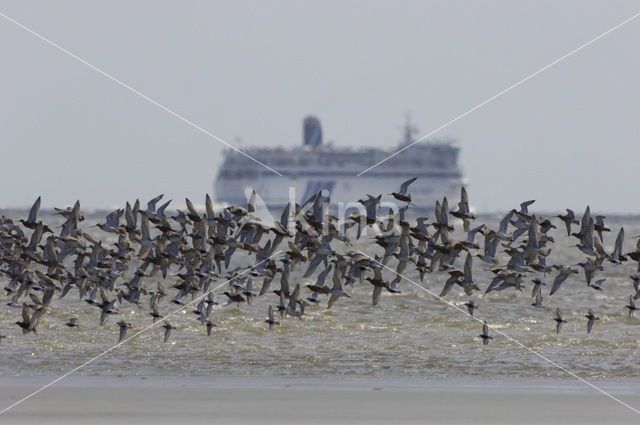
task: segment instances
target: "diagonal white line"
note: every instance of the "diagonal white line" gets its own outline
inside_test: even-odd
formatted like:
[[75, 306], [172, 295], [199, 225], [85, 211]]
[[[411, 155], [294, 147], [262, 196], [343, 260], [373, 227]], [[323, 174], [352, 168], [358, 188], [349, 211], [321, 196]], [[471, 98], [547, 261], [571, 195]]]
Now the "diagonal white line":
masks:
[[[537, 356], [566, 373], [572, 377], [580, 381], [624, 406], [636, 413], [640, 415], [640, 411], [624, 402], [597, 386], [589, 382], [540, 353], [525, 345], [516, 339], [488, 324], [487, 326], [492, 330], [508, 339], [522, 348]], [[428, 293], [440, 301], [452, 307], [473, 319], [481, 323], [485, 323], [481, 319], [468, 313], [468, 312], [440, 296], [436, 293], [410, 279], [378, 261], [366, 253], [356, 248], [360, 253], [402, 278]]]
[[445, 123], [439, 127], [426, 134], [417, 140], [397, 151], [358, 174], [360, 176], [409, 148], [461, 119], [520, 85], [583, 49], [640, 16], [639, 12], [622, 22], [566, 54], [515, 83], [504, 89], [498, 93], [459, 115]]
[[[91, 363], [146, 331], [160, 323], [160, 320], [145, 327], [141, 330], [129, 337], [121, 341], [110, 348], [73, 369], [26, 396], [0, 411], [0, 415], [1, 415], [44, 390]], [[241, 276], [283, 251], [279, 250], [265, 259], [235, 276], [212, 289], [200, 296], [185, 304], [181, 307], [169, 314], [163, 317], [165, 320], [170, 317], [186, 308], [188, 306], [199, 301], [201, 299], [237, 278]]]
[[0, 16], [52, 46], [109, 79], [168, 113], [208, 136], [216, 140], [276, 174], [281, 177], [282, 174], [270, 167], [249, 155], [217, 136], [186, 118], [182, 115], [167, 107], [118, 79], [67, 50], [50, 40], [8, 16], [0, 12]]

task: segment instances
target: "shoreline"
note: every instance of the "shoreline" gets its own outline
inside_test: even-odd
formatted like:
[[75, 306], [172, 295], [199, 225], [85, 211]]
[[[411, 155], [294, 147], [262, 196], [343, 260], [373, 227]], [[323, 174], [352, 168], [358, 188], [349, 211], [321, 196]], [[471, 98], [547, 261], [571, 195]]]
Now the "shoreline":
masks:
[[[587, 424], [618, 423], [638, 423], [640, 415], [580, 382], [565, 380], [487, 380], [481, 379], [423, 381], [361, 379], [301, 379], [226, 377], [212, 379], [208, 377], [126, 377], [70, 376], [4, 413], [0, 421], [19, 424], [45, 421], [49, 424], [102, 424], [131, 421], [143, 424], [205, 423], [258, 423], [262, 424], [305, 423], [438, 423], [511, 424], [574, 423]], [[56, 378], [36, 377], [1, 377], [0, 382], [0, 409], [7, 407]], [[606, 385], [619, 399], [635, 408], [640, 407], [640, 391], [630, 380]]]
[[[238, 376], [234, 375], [216, 376], [115, 376], [93, 375], [72, 375], [54, 384], [51, 389], [59, 387], [70, 388], [152, 388], [156, 387], [171, 388], [190, 387], [204, 389], [239, 388], [261, 388], [270, 389], [287, 388], [310, 389], [361, 390], [373, 388], [377, 390], [408, 391], [485, 392], [500, 393], [504, 392], [529, 394], [533, 393], [550, 394], [600, 394], [597, 390], [576, 379], [568, 378], [510, 378], [500, 377], [437, 378], [429, 379], [401, 377], [367, 377], [363, 378], [334, 376], [326, 377], [306, 377], [302, 378], [269, 376]], [[596, 379], [587, 381], [609, 393], [621, 395], [640, 395], [640, 386], [636, 378], [616, 378], [612, 379]], [[0, 388], [19, 388], [43, 386], [58, 378], [58, 376], [0, 376]]]

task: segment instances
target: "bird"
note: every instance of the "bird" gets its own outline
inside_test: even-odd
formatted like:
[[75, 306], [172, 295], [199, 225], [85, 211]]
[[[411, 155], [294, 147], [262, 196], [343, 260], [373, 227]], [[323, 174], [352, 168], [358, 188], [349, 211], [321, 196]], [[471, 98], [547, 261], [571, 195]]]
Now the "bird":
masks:
[[374, 267], [374, 278], [369, 277], [365, 279], [373, 285], [372, 301], [372, 305], [377, 305], [379, 301], [383, 288], [389, 288], [389, 282], [384, 280], [382, 276], [382, 272], [380, 267]]
[[418, 178], [414, 177], [402, 183], [399, 192], [394, 192], [389, 195], [391, 195], [396, 199], [400, 201], [406, 202], [410, 204], [412, 200], [411, 196], [408, 192], [408, 186], [412, 183]]
[[475, 216], [471, 213], [468, 200], [468, 195], [466, 190], [463, 185], [461, 188], [461, 196], [460, 201], [458, 204], [458, 210], [449, 212], [450, 214], [457, 218], [461, 219], [463, 222], [463, 229], [466, 233], [470, 231], [470, 222], [475, 219]]
[[583, 316], [588, 319], [587, 326], [587, 331], [588, 335], [591, 332], [594, 322], [595, 321], [600, 319], [596, 316], [592, 310], [593, 309], [589, 309], [587, 315]]
[[487, 323], [486, 320], [483, 323], [482, 333], [477, 337], [482, 338], [484, 346], [485, 345], [489, 345], [489, 341], [493, 339], [494, 338], [489, 335], [489, 328]]
[[277, 307], [276, 307], [281, 317], [282, 318], [283, 318], [285, 314], [287, 309], [287, 304], [286, 306], [284, 292], [281, 291], [279, 295], [279, 301], [280, 301]]
[[633, 295], [630, 295], [629, 298], [629, 304], [625, 306], [629, 311], [629, 317], [630, 319], [638, 308], [635, 303], [633, 299]]
[[350, 295], [344, 292], [342, 287], [343, 277], [340, 269], [337, 265], [334, 270], [333, 279], [333, 287], [329, 292], [330, 296], [327, 308], [331, 308], [339, 298], [344, 297], [350, 298]]
[[39, 196], [31, 207], [27, 220], [20, 219], [19, 222], [25, 227], [29, 229], [34, 229], [38, 226], [37, 217], [40, 208], [41, 202], [41, 197]]
[[590, 287], [595, 290], [599, 291], [603, 291], [602, 284], [608, 279], [604, 278], [606, 279], [600, 279], [596, 281], [592, 284], [588, 285]]
[[127, 331], [127, 330], [131, 328], [131, 324], [123, 320], [121, 320], [117, 323], [119, 326], [119, 336], [118, 343], [122, 342], [126, 335]]
[[624, 261], [626, 261], [626, 257], [622, 254], [622, 250], [624, 239], [624, 228], [621, 228], [616, 238], [614, 250], [610, 256], [609, 261], [615, 264], [619, 264]]
[[225, 291], [224, 294], [228, 297], [228, 301], [226, 305], [230, 305], [231, 304], [236, 303], [239, 308], [240, 304], [245, 302], [246, 300], [242, 295]]
[[301, 318], [304, 314], [304, 308], [306, 304], [303, 301], [300, 305], [300, 310], [298, 310], [299, 301], [298, 300], [300, 292], [300, 284], [297, 284], [294, 290], [291, 294], [289, 298], [289, 303], [286, 308], [286, 314], [290, 316]]
[[244, 295], [246, 300], [247, 304], [251, 305], [252, 303], [253, 298], [257, 297], [256, 296], [252, 289], [252, 282], [251, 278], [248, 278], [246, 286], [242, 292], [242, 295]]
[[464, 304], [467, 308], [468, 314], [471, 316], [475, 315], [474, 314], [474, 310], [477, 309], [477, 305], [471, 299]]
[[163, 326], [161, 326], [165, 329], [164, 333], [164, 337], [163, 342], [167, 342], [170, 336], [171, 332], [172, 329], [176, 329], [175, 327], [171, 325], [168, 321], [165, 321]]
[[78, 326], [77, 322], [77, 318], [73, 317], [69, 319], [67, 323], [65, 323], [66, 326], [71, 327], [76, 327]]
[[555, 216], [561, 219], [564, 223], [566, 227], [567, 232], [567, 236], [571, 236], [571, 225], [574, 224], [579, 224], [579, 222], [575, 217], [575, 213], [570, 209], [566, 209], [567, 213], [568, 214]]
[[542, 287], [542, 286], [546, 285], [543, 281], [535, 277], [532, 281], [534, 284], [531, 295], [531, 297], [535, 298], [540, 291], [541, 293]]
[[535, 297], [535, 301], [531, 305], [535, 307], [541, 307], [543, 306], [542, 302], [543, 298], [542, 293], [541, 291], [538, 291]]
[[153, 319], [153, 323], [154, 323], [159, 319], [163, 317], [159, 312], [158, 307], [158, 296], [154, 294], [150, 299], [150, 306], [151, 312], [148, 314], [151, 315]]
[[554, 319], [556, 323], [556, 333], [558, 333], [559, 334], [564, 323], [567, 321], [563, 319], [560, 308], [558, 306], [556, 310], [556, 315]]
[[208, 320], [205, 322], [206, 332], [207, 332], [207, 336], [211, 336], [212, 328], [217, 326], [210, 320]]
[[22, 333], [27, 334], [32, 332], [37, 335], [37, 326], [41, 317], [45, 312], [45, 307], [40, 307], [36, 309], [32, 308], [25, 303], [24, 302], [22, 310], [22, 320], [14, 323], [22, 328]]
[[576, 274], [579, 272], [572, 267], [565, 265], [558, 265], [554, 267], [558, 270], [558, 274], [554, 280], [551, 291], [550, 290], [550, 295], [552, 295], [557, 292], [557, 291], [567, 278], [572, 274]]
[[595, 218], [594, 229], [598, 234], [601, 242], [603, 239], [602, 232], [609, 232], [610, 230], [611, 229], [607, 228], [604, 222], [605, 216], [600, 215], [596, 215]]
[[209, 317], [212, 311], [213, 307], [214, 306], [219, 304], [214, 299], [213, 293], [209, 292], [206, 299], [204, 301], [206, 305], [206, 308], [205, 313], [206, 317]]
[[280, 322], [275, 320], [273, 310], [273, 306], [269, 304], [268, 311], [268, 315], [266, 320], [264, 321], [269, 325], [269, 329], [273, 329], [274, 326], [280, 324]]
[[10, 307], [17, 308], [21, 307], [21, 304], [18, 302], [19, 294], [17, 294], [12, 297], [11, 302], [5, 304]]
[[484, 241], [484, 254], [475, 254], [479, 259], [486, 263], [493, 264], [497, 264], [496, 253], [500, 240], [495, 233], [489, 233], [489, 232], [485, 234]]

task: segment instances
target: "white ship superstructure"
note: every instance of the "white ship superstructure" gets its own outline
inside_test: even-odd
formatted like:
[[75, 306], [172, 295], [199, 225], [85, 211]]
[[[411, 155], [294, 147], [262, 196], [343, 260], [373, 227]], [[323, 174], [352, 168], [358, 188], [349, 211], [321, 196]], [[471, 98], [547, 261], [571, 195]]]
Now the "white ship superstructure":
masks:
[[458, 164], [459, 148], [451, 141], [421, 141], [358, 177], [357, 174], [377, 163], [403, 147], [413, 142], [412, 136], [414, 131], [408, 122], [405, 128], [403, 142], [393, 149], [367, 148], [343, 148], [324, 145], [322, 141], [322, 128], [318, 119], [311, 116], [304, 119], [303, 146], [288, 148], [242, 148], [243, 152], [278, 171], [281, 177], [232, 149], [225, 150], [224, 159], [215, 182], [214, 195], [217, 202], [226, 202], [230, 204], [247, 205], [245, 189], [250, 186], [265, 202], [269, 208], [283, 208], [294, 196], [296, 202], [301, 203], [320, 191], [331, 199], [332, 208], [353, 203], [369, 194], [375, 195], [383, 194], [383, 200], [393, 200], [387, 195], [398, 190], [401, 183], [411, 177], [419, 177], [409, 188], [416, 210], [432, 210], [436, 201], [445, 196], [456, 199], [465, 180]]

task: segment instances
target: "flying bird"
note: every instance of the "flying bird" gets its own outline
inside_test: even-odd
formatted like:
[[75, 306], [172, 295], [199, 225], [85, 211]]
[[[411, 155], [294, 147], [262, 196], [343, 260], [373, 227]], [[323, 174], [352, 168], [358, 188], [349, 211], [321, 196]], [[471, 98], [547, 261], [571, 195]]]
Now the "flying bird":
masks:
[[486, 323], [486, 319], [483, 324], [482, 333], [478, 337], [482, 339], [483, 340], [483, 344], [486, 345], [490, 343], [488, 342], [494, 338], [489, 335], [489, 330], [487, 322]]
[[567, 321], [563, 319], [559, 306], [556, 310], [556, 315], [554, 319], [556, 323], [556, 332], [559, 334], [564, 323], [565, 324], [566, 322]]
[[587, 331], [588, 335], [591, 332], [593, 325], [596, 320], [599, 320], [599, 317], [595, 315], [591, 308], [590, 310], [589, 308], [588, 313], [588, 314], [584, 316], [584, 317], [588, 319], [587, 326]]

